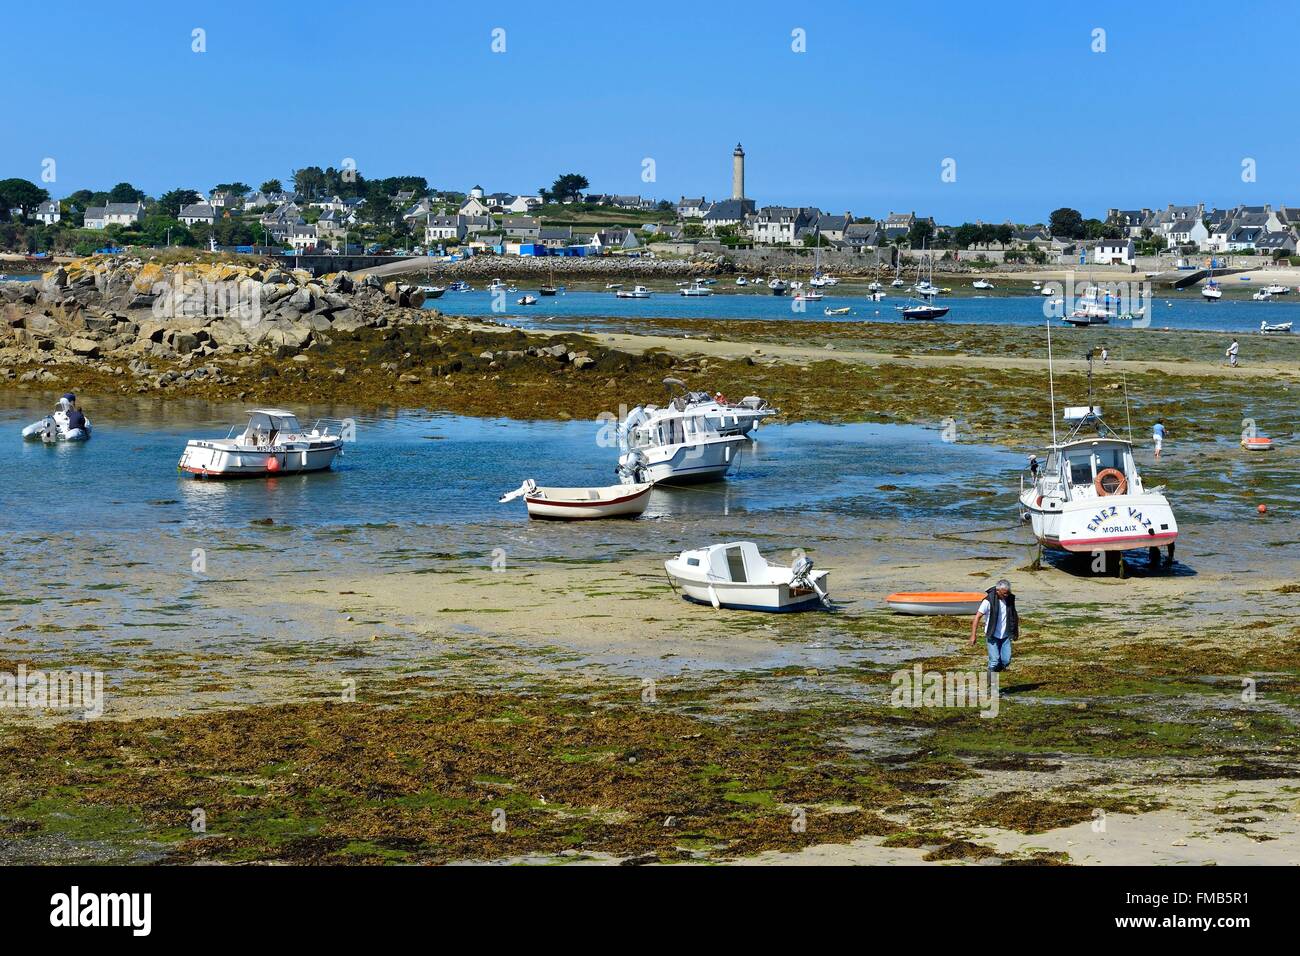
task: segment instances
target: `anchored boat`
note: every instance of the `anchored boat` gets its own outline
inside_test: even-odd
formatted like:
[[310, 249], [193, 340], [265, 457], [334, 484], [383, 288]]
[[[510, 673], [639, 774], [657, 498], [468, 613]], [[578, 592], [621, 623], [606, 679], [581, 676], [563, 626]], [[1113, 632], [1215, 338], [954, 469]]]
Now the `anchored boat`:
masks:
[[518, 489], [503, 496], [498, 500], [503, 503], [523, 496], [529, 518], [559, 520], [586, 520], [617, 517], [632, 518], [639, 517], [646, 510], [653, 485], [648, 482], [599, 487], [540, 487], [531, 479], [527, 479]]
[[722, 435], [713, 427], [704, 413], [694, 410], [658, 409], [644, 417], [633, 420], [623, 436], [627, 450], [619, 459], [616, 469], [623, 483], [632, 484], [644, 482], [681, 484], [722, 479], [731, 467], [738, 448], [748, 440], [741, 435]]
[[637, 285], [631, 290], [625, 290], [620, 287], [615, 290], [616, 297], [634, 299], [649, 298], [652, 293], [647, 287], [641, 285]]
[[237, 433], [240, 426], [234, 426], [224, 440], [189, 440], [178, 463], [178, 470], [195, 476], [217, 478], [260, 477], [327, 470], [342, 448], [341, 428], [332, 433], [324, 420], [319, 421], [308, 431], [304, 430], [293, 413], [274, 409], [256, 409], [249, 412], [248, 423]]
[[812, 560], [800, 555], [789, 568], [768, 564], [753, 542], [731, 542], [682, 552], [675, 558], [665, 562], [665, 569], [674, 588], [679, 587], [687, 600], [720, 608], [777, 612], [805, 610], [821, 606], [830, 607], [828, 588], [829, 571], [814, 571]]

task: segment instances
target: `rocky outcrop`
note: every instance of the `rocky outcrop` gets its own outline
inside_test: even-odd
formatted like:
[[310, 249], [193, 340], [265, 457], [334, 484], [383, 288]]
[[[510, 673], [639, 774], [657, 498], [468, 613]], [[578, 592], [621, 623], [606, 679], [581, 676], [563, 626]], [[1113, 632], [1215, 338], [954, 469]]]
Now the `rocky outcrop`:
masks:
[[316, 279], [305, 271], [224, 263], [159, 264], [97, 255], [52, 269], [35, 282], [0, 284], [0, 354], [9, 364], [159, 359], [195, 361], [209, 356], [266, 350], [282, 358], [331, 341], [332, 336], [365, 328], [434, 321], [440, 313], [422, 309], [424, 295], [415, 285], [370, 277], [360, 283], [344, 272]]

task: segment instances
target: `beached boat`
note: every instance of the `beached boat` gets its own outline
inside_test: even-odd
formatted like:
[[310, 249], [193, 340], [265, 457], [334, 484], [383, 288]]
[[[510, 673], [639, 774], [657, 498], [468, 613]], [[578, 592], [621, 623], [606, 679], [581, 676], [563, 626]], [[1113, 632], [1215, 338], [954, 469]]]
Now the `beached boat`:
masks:
[[1218, 283], [1213, 277], [1213, 268], [1211, 268], [1207, 279], [1201, 290], [1202, 297], [1212, 301], [1218, 301], [1222, 296], [1222, 291]]
[[247, 426], [234, 426], [224, 440], [189, 440], [178, 463], [178, 470], [199, 477], [227, 478], [240, 477], [263, 477], [328, 469], [342, 449], [341, 430], [332, 432], [326, 422], [319, 421], [308, 431], [303, 430], [292, 412], [274, 409], [250, 410]]
[[21, 433], [24, 440], [39, 440], [48, 444], [64, 441], [72, 442], [88, 440], [92, 434], [90, 420], [83, 415], [84, 424], [79, 427], [70, 427], [69, 415], [75, 404], [75, 395], [67, 393], [61, 397], [55, 410], [48, 416], [23, 428]]
[[664, 563], [670, 581], [687, 600], [720, 608], [774, 612], [806, 610], [822, 606], [829, 607], [829, 572], [814, 570], [812, 561], [801, 554], [789, 568], [769, 564], [762, 556], [753, 542], [731, 542], [683, 552]]
[[735, 280], [735, 285], [743, 287], [748, 285], [748, 281], [745, 277], [741, 276]]
[[713, 294], [712, 288], [698, 280], [679, 290], [680, 295], [689, 297], [708, 296]]
[[1271, 295], [1284, 295], [1289, 294], [1290, 288], [1284, 285], [1276, 283], [1274, 283], [1267, 286], [1264, 291], [1268, 292]]
[[1268, 301], [1272, 299], [1272, 294], [1265, 289], [1261, 289], [1252, 295], [1252, 299], [1256, 301]]
[[981, 278], [972, 283], [972, 288], [982, 290], [990, 290], [995, 288], [994, 284], [985, 279]]
[[1271, 438], [1255, 435], [1257, 436], [1244, 436], [1241, 441], [1241, 446], [1248, 451], [1268, 451], [1274, 449], [1274, 443]]
[[615, 291], [616, 297], [634, 299], [649, 298], [652, 294], [650, 290], [646, 287], [641, 285], [637, 285], [631, 290], [625, 290], [620, 288]]
[[531, 479], [526, 479], [518, 489], [502, 496], [499, 501], [504, 503], [523, 496], [529, 518], [556, 520], [588, 520], [608, 518], [635, 518], [644, 513], [649, 502], [652, 483], [647, 482], [598, 487], [540, 487]]
[[772, 295], [782, 296], [787, 293], [789, 286], [785, 281], [779, 278], [773, 278], [766, 284]]
[[622, 283], [607, 283], [605, 287], [606, 291], [611, 291], [618, 290], [622, 288]]
[[618, 459], [616, 471], [624, 483], [654, 482], [682, 484], [723, 479], [730, 468], [738, 450], [748, 439], [741, 435], [723, 435], [713, 428], [705, 414], [694, 410], [657, 409], [643, 418], [629, 414], [630, 426], [621, 436], [628, 450]]
[[1281, 333], [1288, 333], [1292, 331], [1293, 323], [1289, 322], [1270, 324], [1265, 321], [1261, 321], [1260, 331], [1262, 334]]
[[889, 607], [897, 613], [912, 615], [973, 615], [978, 609], [985, 596], [984, 592], [897, 592], [887, 596], [885, 600]]

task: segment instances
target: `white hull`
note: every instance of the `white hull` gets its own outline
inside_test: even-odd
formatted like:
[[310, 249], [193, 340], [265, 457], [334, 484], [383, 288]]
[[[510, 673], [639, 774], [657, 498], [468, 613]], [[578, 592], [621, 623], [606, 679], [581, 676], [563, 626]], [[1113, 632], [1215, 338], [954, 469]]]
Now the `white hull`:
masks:
[[341, 449], [343, 443], [338, 439], [328, 442], [291, 442], [266, 448], [242, 447], [233, 442], [193, 440], [188, 442], [178, 464], [181, 471], [201, 477], [260, 477], [318, 471], [328, 469]]
[[647, 479], [654, 483], [689, 483], [722, 479], [731, 467], [737, 449], [746, 439], [735, 436], [725, 436], [717, 439], [688, 444], [658, 446], [641, 449], [648, 462], [645, 469]]
[[91, 423], [87, 417], [85, 428], [68, 429], [67, 424], [67, 415], [61, 411], [27, 426], [22, 431], [22, 437], [26, 440], [44, 440], [48, 442], [66, 441], [71, 442], [88, 440], [91, 436]]
[[1168, 501], [1161, 494], [1115, 495], [1063, 502], [1041, 501], [1035, 489], [1030, 487], [1021, 495], [1021, 504], [1030, 521], [1035, 538], [1045, 547], [1076, 553], [1090, 553], [1100, 551], [1117, 551], [1164, 546], [1174, 543], [1178, 534], [1177, 524]]
[[796, 583], [794, 569], [768, 564], [750, 541], [686, 551], [664, 564], [671, 583], [689, 600], [719, 608], [773, 612], [804, 610], [823, 606], [823, 595], [828, 595], [829, 571], [813, 571], [810, 561]]

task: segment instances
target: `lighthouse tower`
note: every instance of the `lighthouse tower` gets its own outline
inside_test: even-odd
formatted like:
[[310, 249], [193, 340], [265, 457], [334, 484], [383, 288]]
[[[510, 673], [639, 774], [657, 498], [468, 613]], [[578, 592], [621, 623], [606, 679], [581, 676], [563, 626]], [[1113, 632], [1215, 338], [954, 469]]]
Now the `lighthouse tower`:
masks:
[[733, 152], [733, 174], [732, 199], [744, 199], [744, 173], [745, 155], [742, 145], [738, 143]]

